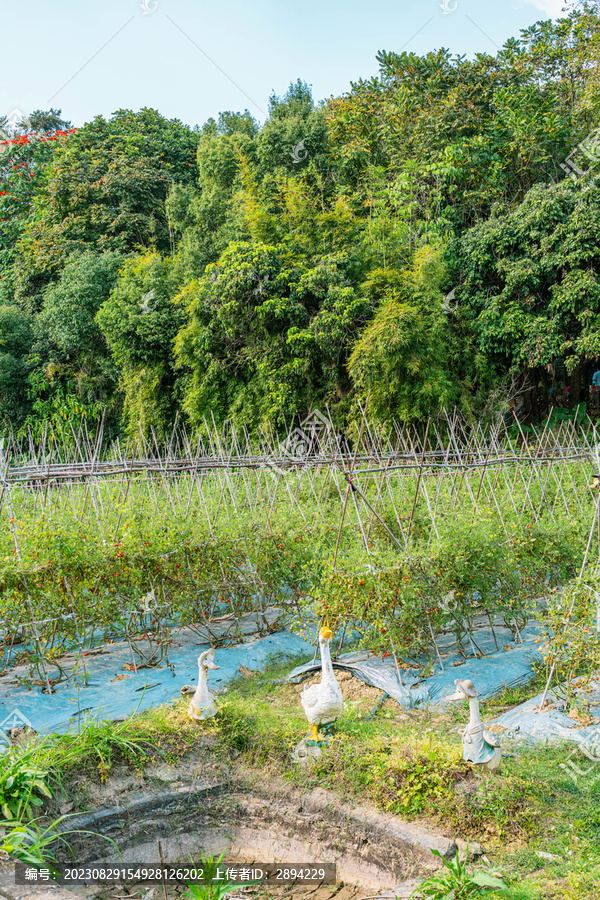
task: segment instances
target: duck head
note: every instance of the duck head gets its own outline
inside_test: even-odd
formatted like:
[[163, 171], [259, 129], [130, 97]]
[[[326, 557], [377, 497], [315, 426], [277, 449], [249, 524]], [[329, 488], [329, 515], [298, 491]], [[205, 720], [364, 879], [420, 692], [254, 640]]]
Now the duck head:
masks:
[[329, 642], [332, 637], [332, 631], [327, 627], [320, 628], [319, 643], [324, 643]]
[[220, 667], [214, 663], [214, 650], [215, 649], [211, 648], [199, 655], [198, 662], [199, 668], [204, 668], [205, 670], [212, 669], [219, 669]]
[[449, 701], [455, 701], [477, 697], [479, 694], [471, 680], [467, 680], [455, 679], [455, 692], [445, 699]]

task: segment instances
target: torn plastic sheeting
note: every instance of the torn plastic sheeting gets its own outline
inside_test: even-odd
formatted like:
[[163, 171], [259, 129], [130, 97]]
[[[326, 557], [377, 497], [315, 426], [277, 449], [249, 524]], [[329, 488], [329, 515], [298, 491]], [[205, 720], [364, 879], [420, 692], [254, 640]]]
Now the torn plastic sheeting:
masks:
[[[529, 626], [522, 631], [524, 643], [509, 642], [504, 645], [509, 649], [496, 650], [491, 629], [487, 635], [482, 628], [476, 634], [477, 645], [489, 649], [493, 645], [494, 651], [483, 657], [472, 657], [466, 660], [456, 652], [442, 652], [443, 671], [436, 665], [437, 672], [428, 677], [422, 677], [417, 669], [402, 669], [402, 685], [399, 681], [395, 664], [391, 656], [384, 659], [373, 655], [368, 651], [344, 654], [332, 661], [334, 668], [350, 672], [362, 681], [387, 693], [405, 709], [423, 706], [429, 703], [439, 706], [454, 690], [455, 678], [472, 680], [482, 699], [486, 699], [509, 687], [527, 683], [534, 675], [532, 663], [538, 656], [537, 648], [533, 642], [538, 632], [536, 626]], [[320, 661], [315, 664], [310, 663], [296, 668], [287, 676], [293, 682], [298, 682], [321, 669]], [[508, 629], [495, 628], [498, 637], [510, 634]]]
[[[166, 666], [124, 673], [123, 667], [131, 663], [130, 649], [126, 642], [118, 642], [111, 648], [87, 657], [87, 666], [90, 677], [89, 684], [59, 683], [52, 694], [43, 693], [41, 685], [28, 689], [26, 684], [15, 682], [15, 674], [23, 678], [26, 666], [0, 677], [0, 720], [17, 709], [30, 720], [33, 728], [42, 733], [67, 731], [89, 716], [104, 719], [120, 718], [174, 700], [185, 684], [196, 684], [198, 676], [198, 654], [210, 646], [192, 633], [177, 636], [177, 645], [169, 649], [170, 669]], [[220, 669], [210, 673], [209, 687], [217, 691], [238, 677], [241, 664], [252, 670], [261, 670], [271, 658], [280, 654], [288, 656], [310, 651], [310, 647], [300, 636], [283, 631], [229, 647], [220, 647], [215, 650], [215, 660]]]
[[[412, 708], [429, 700], [429, 695], [426, 690], [413, 692], [410, 687], [399, 683], [396, 671], [389, 668], [383, 660], [370, 654], [357, 661], [352, 660], [358, 655], [351, 653], [342, 655], [332, 662], [334, 668], [349, 672], [364, 682], [387, 693], [404, 708]], [[321, 671], [321, 662], [314, 665], [310, 663], [296, 668], [287, 676], [292, 683], [297, 683], [314, 673]]]
[[580, 748], [596, 757], [600, 757], [600, 689], [595, 682], [586, 692], [585, 700], [595, 721], [585, 726], [578, 723], [567, 715], [564, 709], [565, 703], [551, 690], [546, 698], [551, 702], [542, 712], [539, 708], [544, 695], [542, 693], [500, 716], [493, 724], [504, 729], [503, 734], [508, 739], [520, 743], [542, 744], [559, 743], [567, 741], [577, 744]]

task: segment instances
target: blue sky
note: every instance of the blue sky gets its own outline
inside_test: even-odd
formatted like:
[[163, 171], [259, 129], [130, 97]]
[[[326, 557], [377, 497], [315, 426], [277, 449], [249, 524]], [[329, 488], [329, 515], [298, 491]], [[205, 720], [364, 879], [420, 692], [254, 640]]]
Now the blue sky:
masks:
[[99, 114], [108, 116], [118, 108], [156, 107], [166, 117], [176, 117], [193, 126], [224, 110], [248, 108], [260, 122], [265, 118], [270, 92], [284, 93], [290, 82], [300, 78], [311, 84], [317, 100], [349, 90], [350, 81], [377, 74], [375, 55], [378, 50], [426, 52], [444, 46], [456, 53], [494, 52], [506, 40], [537, 20], [560, 15], [563, 0], [380, 0], [374, 4], [352, 0], [255, 0], [254, 4], [237, 0], [39, 0], [0, 0], [0, 21], [3, 38], [0, 59], [0, 115], [8, 115], [16, 108], [26, 113], [34, 109], [59, 108], [77, 126]]

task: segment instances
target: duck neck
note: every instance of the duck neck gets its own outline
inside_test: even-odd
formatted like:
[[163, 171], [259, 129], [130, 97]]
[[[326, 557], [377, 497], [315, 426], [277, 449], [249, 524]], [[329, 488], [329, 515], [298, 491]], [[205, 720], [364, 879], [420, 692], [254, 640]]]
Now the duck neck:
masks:
[[322, 683], [331, 683], [334, 679], [334, 675], [329, 646], [329, 641], [323, 641], [320, 646], [322, 669]]
[[197, 699], [207, 699], [209, 698], [207, 681], [208, 677], [208, 671], [205, 667], [201, 666], [199, 668], [199, 675], [198, 684], [195, 695]]
[[470, 718], [469, 725], [472, 728], [481, 725], [481, 719], [479, 711], [479, 702], [477, 697], [469, 697]]

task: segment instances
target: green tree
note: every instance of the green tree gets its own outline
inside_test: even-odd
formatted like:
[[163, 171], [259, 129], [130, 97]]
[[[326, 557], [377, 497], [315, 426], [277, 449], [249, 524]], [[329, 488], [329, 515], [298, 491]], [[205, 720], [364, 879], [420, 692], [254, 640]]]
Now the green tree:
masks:
[[15, 265], [18, 259], [18, 244], [24, 233], [34, 220], [34, 204], [36, 195], [41, 189], [44, 179], [45, 168], [55, 155], [59, 148], [70, 140], [74, 130], [57, 130], [36, 136], [30, 133], [15, 136], [0, 143], [0, 300], [13, 302], [15, 294]]
[[[206, 266], [217, 259], [229, 242], [243, 237], [246, 232], [243, 209], [240, 204], [238, 195], [242, 188], [241, 167], [244, 160], [255, 160], [256, 146], [251, 125], [243, 118], [241, 122], [231, 113], [226, 127], [204, 128], [197, 150], [198, 186], [177, 184], [172, 187], [167, 203], [167, 211], [178, 246], [175, 261], [175, 272], [181, 283], [202, 275]], [[239, 124], [240, 131], [233, 130]]]
[[30, 410], [27, 379], [30, 371], [29, 357], [32, 347], [34, 338], [31, 318], [17, 306], [0, 304], [0, 426], [4, 429], [13, 428], [17, 431]]
[[[117, 371], [111, 359], [106, 342], [95, 320], [96, 314], [109, 295], [115, 284], [119, 270], [125, 260], [124, 255], [113, 251], [83, 251], [70, 256], [58, 280], [46, 288], [42, 309], [35, 319], [36, 342], [34, 348], [37, 366], [31, 377], [31, 392], [41, 415], [54, 402], [52, 397], [71, 395], [77, 400], [77, 405], [93, 415], [102, 407], [111, 405], [116, 386]], [[39, 371], [41, 366], [44, 371], [44, 378]]]
[[172, 261], [154, 252], [148, 252], [140, 256], [126, 261], [121, 271], [114, 289], [97, 314], [96, 320], [107, 342], [119, 372], [119, 387], [123, 397], [125, 426], [130, 434], [149, 433], [153, 427], [160, 436], [164, 435], [176, 414], [175, 383], [172, 355], [173, 341], [182, 322], [182, 311], [172, 300], [175, 284], [172, 272]]
[[83, 365], [102, 355], [106, 348], [101, 332], [95, 320], [96, 314], [109, 295], [114, 286], [120, 269], [126, 258], [123, 254], [113, 251], [95, 252], [90, 250], [72, 254], [58, 280], [45, 291], [43, 308], [36, 322], [39, 333], [46, 337], [53, 347], [69, 361], [78, 360]]
[[62, 110], [52, 108], [49, 110], [35, 110], [28, 115], [25, 121], [28, 124], [18, 128], [19, 131], [34, 132], [41, 134], [52, 134], [58, 131], [69, 131], [71, 128], [71, 122], [62, 118]]
[[460, 241], [454, 262], [462, 280], [457, 296], [472, 318], [478, 346], [499, 374], [508, 371], [527, 379], [530, 385], [547, 396], [551, 386], [555, 386], [553, 402], [557, 401], [558, 387], [566, 383], [570, 390], [569, 401], [579, 402], [579, 386], [587, 384], [600, 356], [600, 187], [597, 178], [589, 176], [575, 184], [569, 177], [559, 184], [534, 187], [514, 211], [498, 209], [489, 219], [470, 230]]
[[290, 85], [283, 97], [272, 94], [269, 100], [269, 118], [261, 130], [257, 140], [258, 173], [261, 180], [281, 169], [296, 173], [301, 169], [310, 165], [314, 171], [323, 174], [329, 170], [328, 147], [329, 139], [324, 109], [315, 107], [310, 86], [299, 80]]
[[200, 129], [201, 136], [221, 136], [219, 135], [232, 136], [238, 134], [245, 134], [252, 139], [256, 138], [260, 130], [260, 126], [247, 109], [243, 113], [230, 111], [226, 111], [219, 113], [217, 122], [212, 116]]
[[378, 55], [380, 78], [353, 83], [350, 92], [327, 103], [327, 118], [338, 179], [352, 198], [356, 212], [372, 218], [374, 199], [385, 197], [384, 180], [394, 185], [393, 205], [402, 225], [419, 235], [446, 237], [488, 216], [495, 202], [518, 203], [533, 185], [563, 175], [559, 164], [598, 119], [600, 22], [597, 6], [584, 8], [556, 21], [540, 22], [513, 38], [494, 56], [479, 53], [471, 61], [442, 49], [422, 56], [405, 52], [381, 51]]
[[189, 372], [184, 395], [184, 406], [192, 422], [199, 423], [212, 412], [219, 419], [230, 418], [253, 425], [263, 422], [281, 422], [297, 413], [306, 413], [316, 402], [332, 402], [336, 407], [346, 400], [350, 385], [346, 369], [348, 343], [361, 327], [369, 313], [370, 302], [357, 296], [347, 276], [347, 260], [342, 256], [325, 257], [315, 266], [300, 265], [287, 269], [276, 247], [258, 243], [239, 242], [228, 247], [217, 263], [209, 266], [203, 278], [188, 285], [178, 299], [187, 312], [187, 322], [178, 334], [175, 346], [178, 364]]
[[370, 409], [383, 420], [394, 418], [404, 420], [422, 419], [435, 414], [459, 400], [458, 384], [450, 370], [448, 320], [443, 311], [441, 286], [447, 278], [440, 251], [426, 246], [418, 252], [411, 270], [400, 273], [394, 270], [382, 270], [372, 273], [366, 287], [381, 298], [381, 303], [372, 321], [365, 329], [353, 348], [349, 361], [350, 374], [359, 394], [370, 396]]
[[171, 237], [165, 209], [166, 198], [173, 183], [192, 184], [195, 180], [194, 157], [198, 138], [192, 131], [177, 120], [167, 120], [152, 109], [144, 109], [137, 113], [120, 109], [109, 121], [99, 116], [78, 130], [68, 142], [60, 147], [46, 171], [43, 182], [35, 197], [33, 218], [19, 244], [19, 256], [16, 267], [17, 299], [31, 310], [39, 308], [43, 287], [57, 276], [71, 252], [86, 250], [128, 252], [140, 248], [154, 247], [159, 251], [171, 250]]

